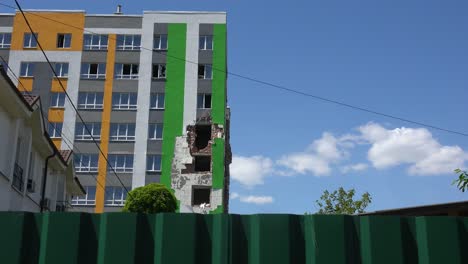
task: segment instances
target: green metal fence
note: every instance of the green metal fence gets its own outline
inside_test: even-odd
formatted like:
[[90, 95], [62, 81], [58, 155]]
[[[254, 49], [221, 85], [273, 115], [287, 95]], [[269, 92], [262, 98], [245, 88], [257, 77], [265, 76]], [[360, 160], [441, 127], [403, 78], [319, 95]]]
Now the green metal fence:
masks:
[[49, 264], [98, 263], [102, 264], [135, 263], [141, 264], [150, 263], [185, 264], [195, 263], [206, 264], [231, 263], [236, 264], [253, 263], [277, 264], [326, 263], [412, 263], [468, 263], [468, 218], [444, 217], [413, 217], [363, 216], [359, 217], [343, 216], [253, 215], [214, 215], [172, 214], [142, 215], [127, 213], [88, 214], [84, 213], [48, 213], [40, 214], [5, 212], [0, 214], [0, 264], [33, 263]]

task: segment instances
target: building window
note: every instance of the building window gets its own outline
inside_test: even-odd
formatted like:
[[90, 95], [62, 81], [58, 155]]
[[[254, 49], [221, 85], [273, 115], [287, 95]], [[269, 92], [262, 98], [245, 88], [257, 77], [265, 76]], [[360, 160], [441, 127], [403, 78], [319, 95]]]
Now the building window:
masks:
[[76, 196], [72, 197], [71, 205], [95, 205], [96, 187], [97, 186], [84, 186], [83, 188], [85, 189], [86, 193], [85, 195], [81, 196]]
[[151, 140], [161, 140], [163, 135], [163, 123], [150, 123], [149, 126], [148, 139]]
[[167, 50], [167, 35], [160, 34], [162, 35], [155, 35], [154, 38], [154, 44], [153, 49], [156, 50]]
[[50, 102], [50, 107], [53, 108], [63, 108], [65, 103], [65, 93], [51, 93]]
[[35, 48], [37, 47], [37, 43], [36, 38], [38, 37], [38, 33], [34, 33], [34, 35], [37, 37], [35, 38], [32, 33], [24, 33], [24, 40], [23, 47], [26, 48]]
[[[113, 169], [117, 172], [133, 172], [133, 155], [129, 154], [109, 154], [108, 156], [108, 160]], [[113, 171], [112, 170], [109, 166], [108, 169], [109, 171]]]
[[22, 192], [24, 187], [24, 181], [23, 168], [20, 166], [21, 162], [22, 152], [21, 154], [22, 139], [18, 137], [16, 147], [15, 162], [13, 172], [13, 177], [12, 186], [18, 190]]
[[153, 93], [151, 94], [150, 103], [150, 109], [164, 109], [164, 94], [162, 93]]
[[55, 71], [58, 77], [68, 77], [68, 73], [69, 65], [68, 63], [55, 63]]
[[63, 123], [54, 122], [50, 122], [49, 125], [48, 132], [50, 137], [53, 138], [61, 138], [61, 135]]
[[199, 206], [202, 204], [210, 204], [210, 202], [211, 188], [207, 186], [193, 186], [192, 193], [192, 206]]
[[200, 36], [199, 41], [199, 46], [200, 50], [212, 50], [213, 48], [213, 37], [209, 35], [203, 35], [205, 36]]
[[145, 169], [149, 172], [160, 172], [161, 170], [161, 155], [147, 155], [147, 169]]
[[57, 48], [70, 48], [71, 46], [71, 42], [72, 34], [57, 34]]
[[126, 187], [126, 188], [118, 186], [114, 187], [106, 187], [105, 190], [105, 205], [108, 206], [123, 206], [125, 202], [127, 195], [127, 189], [130, 189], [130, 187]]
[[113, 93], [112, 100], [112, 108], [115, 109], [120, 110], [124, 110], [137, 109], [137, 93], [119, 93], [115, 92], [117, 93]]
[[98, 154], [76, 154], [75, 157], [75, 171], [78, 172], [97, 172], [98, 168]]
[[106, 65], [103, 63], [82, 63], [81, 72], [81, 78], [86, 79], [104, 79], [106, 75]]
[[153, 78], [156, 79], [165, 79], [166, 77], [166, 65], [162, 64], [153, 64], [152, 75]]
[[121, 123], [112, 123], [111, 125], [110, 138], [111, 141], [134, 141], [135, 139], [135, 124]]
[[199, 79], [212, 79], [212, 66], [210, 65], [199, 65], [198, 70], [198, 75]]
[[101, 92], [80, 92], [78, 96], [78, 108], [81, 109], [102, 109], [103, 107], [103, 93]]
[[34, 193], [35, 189], [35, 182], [34, 184], [35, 176], [35, 156], [33, 152], [32, 150], [30, 153], [29, 162], [27, 181], [27, 191], [30, 193]]
[[10, 48], [11, 44], [11, 33], [0, 33], [0, 48]]
[[84, 40], [83, 49], [86, 50], [107, 50], [108, 46], [108, 37], [107, 35], [89, 34], [85, 34], [84, 36]]
[[138, 79], [139, 64], [115, 64], [115, 78], [118, 79]]
[[195, 156], [195, 172], [209, 172], [211, 168], [211, 157], [209, 156]]
[[211, 103], [212, 95], [210, 94], [198, 94], [197, 101], [197, 108], [202, 109], [211, 109]]
[[[81, 140], [88, 141], [93, 139], [94, 138], [96, 140], [100, 140], [101, 136], [101, 123], [86, 123], [86, 128], [83, 123], [76, 123], [75, 130], [75, 139], [77, 140]], [[89, 129], [90, 133], [88, 131]]]
[[34, 69], [34, 63], [28, 62], [22, 62], [20, 68], [20, 77], [33, 77]]
[[139, 35], [117, 35], [117, 50], [140, 50], [141, 44], [141, 36]]

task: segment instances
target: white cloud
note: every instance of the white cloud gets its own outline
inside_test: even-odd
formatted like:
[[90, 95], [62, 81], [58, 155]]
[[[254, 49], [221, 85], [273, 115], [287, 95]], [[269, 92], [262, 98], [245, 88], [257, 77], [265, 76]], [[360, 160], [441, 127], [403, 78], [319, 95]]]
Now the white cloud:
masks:
[[248, 157], [238, 156], [234, 156], [232, 160], [232, 164], [230, 165], [231, 179], [235, 180], [247, 187], [252, 187], [256, 185], [264, 184], [264, 177], [268, 176], [273, 170], [273, 163], [270, 158], [268, 158], [261, 156], [254, 156]]
[[[330, 165], [339, 161], [348, 155], [341, 147], [339, 140], [329, 133], [325, 132], [320, 139], [316, 140], [303, 152], [289, 154], [282, 157], [277, 161], [278, 165], [285, 167], [295, 173], [304, 174], [309, 173], [316, 176], [325, 176], [330, 174], [331, 170]], [[289, 175], [292, 173], [281, 171], [279, 175]]]
[[357, 172], [366, 170], [368, 167], [368, 165], [364, 163], [356, 163], [358, 164], [354, 164], [343, 166], [341, 169], [342, 173]]
[[231, 192], [233, 193], [230, 193], [229, 198], [232, 200], [239, 198], [239, 194], [235, 192]]
[[255, 196], [249, 195], [251, 196], [244, 196], [240, 197], [240, 201], [246, 203], [251, 203], [255, 204], [260, 205], [266, 204], [273, 203], [274, 200], [272, 196]]
[[431, 132], [424, 128], [407, 128], [403, 127], [394, 129], [387, 129], [379, 124], [373, 123], [359, 127], [360, 135], [363, 139], [367, 141], [371, 146], [368, 152], [368, 159], [376, 169], [384, 169], [404, 164], [409, 165], [408, 172], [414, 175], [431, 175], [452, 173], [455, 168], [464, 167], [465, 160], [468, 160], [468, 154], [462, 150], [459, 146], [443, 146], [437, 140], [433, 138]]

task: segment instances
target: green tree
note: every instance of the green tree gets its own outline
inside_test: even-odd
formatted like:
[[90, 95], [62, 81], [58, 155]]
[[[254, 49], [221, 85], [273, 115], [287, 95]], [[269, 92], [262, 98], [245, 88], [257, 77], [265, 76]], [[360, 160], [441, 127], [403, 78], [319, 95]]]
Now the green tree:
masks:
[[468, 175], [467, 171], [464, 171], [460, 169], [456, 169], [455, 172], [455, 173], [459, 175], [458, 179], [455, 180], [452, 184], [457, 186], [457, 188], [463, 192], [465, 192], [465, 190], [468, 190]]
[[177, 202], [176, 198], [172, 192], [168, 188], [162, 184], [157, 183], [153, 183], [145, 186], [136, 188], [129, 192], [123, 210], [125, 212], [150, 213], [175, 212], [177, 207]]
[[319, 208], [317, 214], [343, 214], [350, 215], [358, 213], [363, 213], [365, 209], [372, 201], [371, 195], [367, 192], [363, 194], [360, 200], [354, 200], [355, 190], [351, 189], [347, 191], [340, 187], [339, 189], [332, 192], [325, 190], [318, 201], [316, 199], [316, 203]]

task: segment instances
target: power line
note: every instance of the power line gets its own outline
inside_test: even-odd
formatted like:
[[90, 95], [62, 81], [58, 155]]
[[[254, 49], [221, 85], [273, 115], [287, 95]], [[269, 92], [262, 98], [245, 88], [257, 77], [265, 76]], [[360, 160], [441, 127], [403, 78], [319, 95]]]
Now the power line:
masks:
[[[77, 146], [72, 143], [72, 140], [68, 139], [65, 135], [56, 128], [56, 126], [52, 126], [55, 132], [60, 135], [62, 140], [68, 148], [72, 150], [73, 155], [77, 155], [77, 153], [83, 154], [83, 152]], [[31, 96], [35, 96], [29, 91], [28, 91], [21, 81], [13, 71], [3, 57], [4, 56], [0, 56], [0, 58], [7, 67], [7, 68], [14, 77], [19, 84], [23, 88], [24, 92]], [[95, 175], [91, 172], [87, 173], [92, 176], [96, 181], [97, 184], [102, 187], [105, 193], [109, 194], [105, 188], [99, 181]], [[49, 124], [47, 125], [51, 125], [51, 123], [49, 120], [43, 119], [44, 120]], [[62, 130], [67, 127], [62, 126]], [[39, 207], [41, 206], [34, 201], [34, 203], [36, 203]], [[74, 151], [75, 148], [78, 151]], [[69, 128], [67, 130], [70, 132]], [[71, 144], [72, 146], [69, 145]], [[107, 177], [106, 180], [107, 182]]]
[[[235, 77], [247, 80], [253, 82], [271, 87], [303, 96], [312, 98], [318, 100], [348, 108], [359, 111], [381, 116], [392, 119], [422, 126], [437, 130], [468, 137], [468, 133], [462, 132], [457, 131], [426, 123], [421, 122], [398, 116], [385, 113], [368, 108], [354, 105], [320, 96], [294, 89], [272, 83], [232, 72], [212, 67], [212, 69]], [[92, 34], [100, 34], [91, 31], [84, 28], [72, 25], [67, 23], [33, 13], [27, 12], [31, 15], [39, 17], [64, 25], [77, 29], [79, 29]], [[193, 64], [198, 64], [198, 62], [191, 61], [184, 58], [180, 58], [175, 56], [169, 55], [165, 53], [166, 56]], [[160, 51], [148, 48], [141, 46], [141, 49], [147, 50], [160, 53], [162, 52]], [[0, 5], [11, 8], [16, 9], [15, 7], [1, 3]], [[108, 37], [110, 39], [114, 38]]]
[[126, 187], [123, 183], [113, 167], [110, 163], [95, 139], [84, 121], [84, 120], [71, 99], [68, 94], [63, 84], [57, 74], [54, 68], [41, 45], [28, 20], [17, 0], [15, 0], [15, 2], [23, 17], [32, 35], [36, 41], [37, 44], [45, 58], [54, 75], [57, 79], [60, 86], [64, 92], [73, 108], [83, 124], [83, 125], [91, 137], [93, 141], [96, 145], [102, 156], [105, 160], [107, 164], [112, 170], [119, 182], [125, 190], [129, 193], [128, 189]]

